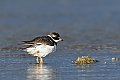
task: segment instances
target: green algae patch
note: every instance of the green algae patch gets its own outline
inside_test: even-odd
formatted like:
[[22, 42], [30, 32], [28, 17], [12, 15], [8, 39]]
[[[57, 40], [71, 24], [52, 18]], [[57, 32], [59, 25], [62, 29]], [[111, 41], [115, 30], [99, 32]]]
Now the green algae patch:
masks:
[[98, 61], [96, 59], [88, 56], [81, 56], [83, 57], [79, 57], [74, 61], [72, 62], [75, 64], [89, 64], [96, 63]]

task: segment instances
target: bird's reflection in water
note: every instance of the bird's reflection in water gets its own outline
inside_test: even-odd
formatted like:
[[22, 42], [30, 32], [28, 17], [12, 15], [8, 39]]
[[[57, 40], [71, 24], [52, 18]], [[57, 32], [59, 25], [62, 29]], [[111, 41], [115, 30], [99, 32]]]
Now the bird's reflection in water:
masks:
[[27, 72], [27, 79], [30, 80], [54, 80], [56, 75], [55, 72], [51, 67], [44, 64], [35, 64], [33, 65], [28, 67]]

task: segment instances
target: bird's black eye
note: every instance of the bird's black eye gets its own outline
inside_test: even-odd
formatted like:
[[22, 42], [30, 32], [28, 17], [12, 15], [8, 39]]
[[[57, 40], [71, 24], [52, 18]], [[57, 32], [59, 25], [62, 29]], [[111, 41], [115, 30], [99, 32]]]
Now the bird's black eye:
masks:
[[59, 40], [59, 38], [57, 37], [51, 37], [55, 40]]

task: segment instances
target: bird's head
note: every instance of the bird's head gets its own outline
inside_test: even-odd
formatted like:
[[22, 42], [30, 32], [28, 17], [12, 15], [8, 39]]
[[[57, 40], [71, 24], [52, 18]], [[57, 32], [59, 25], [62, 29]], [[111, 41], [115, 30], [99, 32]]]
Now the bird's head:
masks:
[[47, 35], [52, 38], [55, 42], [59, 42], [64, 40], [62, 38], [61, 40], [59, 33], [55, 32], [53, 32]]

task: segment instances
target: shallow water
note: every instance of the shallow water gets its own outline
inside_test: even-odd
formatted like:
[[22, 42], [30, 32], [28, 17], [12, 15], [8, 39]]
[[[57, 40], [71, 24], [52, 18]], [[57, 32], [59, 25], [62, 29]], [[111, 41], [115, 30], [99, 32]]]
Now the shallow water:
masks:
[[[115, 61], [115, 62], [110, 59], [115, 56], [118, 57], [120, 57], [119, 52], [114, 52], [106, 50], [93, 51], [92, 53], [87, 53], [86, 51], [82, 51], [78, 52], [74, 51], [68, 51], [64, 50], [66, 51], [58, 51], [48, 56], [44, 59], [45, 61], [46, 62], [42, 65], [38, 64], [35, 63], [35, 59], [36, 58], [21, 54], [20, 58], [19, 56], [7, 55], [0, 58], [0, 78], [4, 80], [10, 80], [8, 79], [17, 80], [15, 79], [20, 80], [75, 80], [96, 80], [107, 79], [111, 80], [116, 79], [118, 80], [120, 77], [119, 70], [120, 72], [120, 63], [119, 61]], [[76, 59], [77, 56], [88, 55], [89, 55], [91, 54], [91, 56], [95, 58], [101, 62], [94, 63], [96, 64], [78, 65], [72, 64], [72, 61]], [[20, 51], [16, 52], [18, 53], [18, 54], [23, 52]], [[5, 52], [5, 53], [6, 54], [10, 53], [9, 52]], [[12, 51], [11, 54], [13, 54]], [[0, 52], [3, 53], [4, 53], [4, 52]]]
[[[0, 3], [0, 80], [106, 80], [104, 79], [113, 80], [120, 80], [120, 61], [112, 61], [112, 58], [115, 57], [120, 58], [120, 29], [119, 25], [120, 17], [120, 0], [102, 0], [98, 1], [94, 0], [74, 0], [76, 1], [68, 0], [62, 0], [58, 1], [54, 0], [49, 1], [41, 0], [35, 0], [37, 1], [29, 0], [30, 1], [21, 0], [17, 1], [13, 0], [1, 0]], [[38, 36], [44, 35], [53, 31], [58, 31], [64, 39], [64, 42], [59, 43], [58, 46], [57, 51], [49, 55], [44, 59], [45, 63], [42, 65], [35, 63], [35, 57], [30, 56], [25, 52], [19, 49], [21, 46], [17, 44], [20, 44], [22, 40], [28, 40]], [[95, 58], [100, 61], [94, 64], [82, 65], [76, 65], [71, 63], [79, 56], [85, 56], [87, 55]]]

